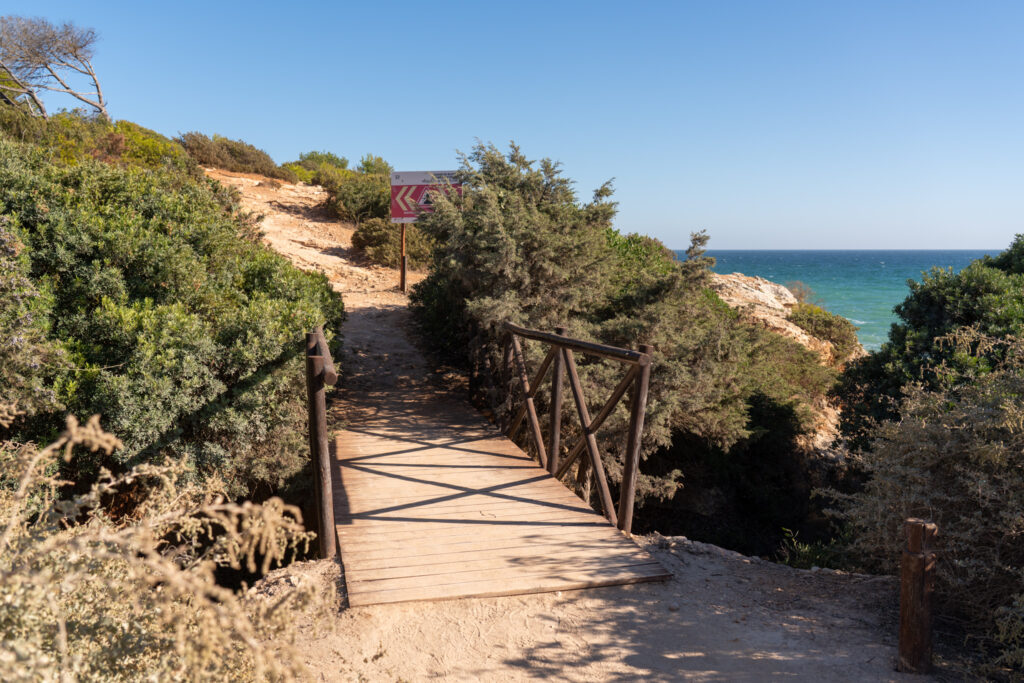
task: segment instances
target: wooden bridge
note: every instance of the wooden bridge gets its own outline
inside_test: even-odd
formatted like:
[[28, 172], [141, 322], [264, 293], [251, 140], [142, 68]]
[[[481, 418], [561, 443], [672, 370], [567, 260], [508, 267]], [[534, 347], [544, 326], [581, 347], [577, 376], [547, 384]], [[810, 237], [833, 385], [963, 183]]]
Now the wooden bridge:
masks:
[[[440, 392], [426, 401], [421, 394], [380, 396], [327, 446], [322, 385], [337, 378], [321, 331], [307, 338], [307, 376], [310, 388], [311, 445], [316, 461], [321, 497], [318, 508], [321, 525], [332, 525], [334, 533], [321, 534], [321, 554], [341, 553], [349, 602], [353, 606], [409, 601], [535, 593], [661, 580], [670, 576], [662, 566], [621, 531], [629, 529], [650, 363], [649, 350], [629, 351], [509, 326], [508, 364], [518, 370], [523, 398], [521, 410], [504, 431], [513, 435], [525, 421], [540, 463], [531, 457], [469, 405]], [[632, 392], [632, 420], [618, 511], [614, 509], [594, 433], [629, 388]], [[625, 363], [627, 374], [594, 419], [590, 416], [576, 370], [573, 351], [599, 355]], [[560, 463], [562, 373], [568, 377], [584, 434]], [[553, 369], [550, 434], [545, 444], [533, 400], [547, 370]], [[578, 481], [595, 481], [602, 517], [560, 481], [575, 463]], [[539, 340], [551, 346], [530, 382], [518, 337]]]

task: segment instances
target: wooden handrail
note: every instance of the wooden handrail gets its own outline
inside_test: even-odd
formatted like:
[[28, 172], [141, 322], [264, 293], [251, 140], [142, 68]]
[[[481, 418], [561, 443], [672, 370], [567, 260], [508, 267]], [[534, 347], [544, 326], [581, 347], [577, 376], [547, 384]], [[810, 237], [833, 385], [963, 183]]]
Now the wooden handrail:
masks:
[[[528, 418], [531, 436], [542, 466], [560, 480], [566, 475], [573, 464], [578, 462], [576, 478], [578, 486], [589, 492], [589, 483], [592, 477], [597, 485], [598, 500], [606, 518], [628, 534], [631, 530], [641, 439], [645, 418], [653, 347], [644, 344], [637, 351], [566, 337], [564, 328], [556, 328], [555, 334], [525, 328], [506, 322], [503, 327], [509, 334], [505, 357], [506, 366], [515, 365], [516, 375], [523, 390], [523, 402], [505, 429], [506, 435], [514, 439], [524, 419]], [[618, 510], [613, 503], [595, 433], [630, 387], [633, 388], [630, 425], [628, 432]], [[575, 362], [574, 351], [626, 363], [630, 368], [595, 417], [591, 417]], [[567, 457], [561, 461], [561, 415], [563, 374], [567, 374], [583, 437], [570, 449]], [[546, 449], [534, 399], [548, 369], [552, 366], [551, 433]], [[550, 348], [531, 382], [520, 343], [519, 337], [549, 344]], [[588, 457], [578, 460], [585, 450]]]
[[560, 336], [560, 335], [521, 327], [505, 321], [503, 329], [517, 336], [554, 345], [570, 350], [620, 361], [637, 365], [649, 365], [651, 361], [650, 354], [592, 342]]
[[334, 364], [322, 327], [316, 327], [313, 333], [316, 337], [316, 345], [317, 355], [323, 358], [323, 379], [326, 385], [334, 386], [337, 382], [338, 376], [335, 370]]
[[337, 553], [334, 521], [332, 484], [330, 466], [330, 457], [327, 436], [325, 386], [335, 384], [338, 378], [322, 327], [318, 327], [306, 334], [305, 353], [310, 450], [315, 482], [315, 498], [317, 511], [319, 550], [322, 558], [334, 558]]

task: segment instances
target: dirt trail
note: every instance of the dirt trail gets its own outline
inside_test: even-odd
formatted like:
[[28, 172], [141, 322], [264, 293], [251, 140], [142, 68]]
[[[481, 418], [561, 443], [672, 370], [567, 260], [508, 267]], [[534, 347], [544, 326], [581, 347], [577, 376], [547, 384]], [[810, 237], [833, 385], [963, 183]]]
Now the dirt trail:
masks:
[[[675, 578], [667, 582], [538, 595], [416, 603], [341, 609], [332, 634], [305, 641], [303, 655], [316, 681], [514, 680], [547, 679], [571, 681], [752, 681], [793, 676], [816, 681], [885, 681], [905, 678], [894, 672], [897, 586], [893, 579], [822, 570], [797, 570], [682, 538], [654, 536], [635, 539], [670, 568]], [[439, 391], [430, 380], [430, 367], [406, 334], [411, 328], [406, 297], [396, 290], [397, 275], [394, 270], [366, 265], [351, 251], [352, 226], [331, 221], [316, 208], [324, 197], [320, 188], [282, 184], [243, 174], [209, 171], [209, 175], [240, 189], [246, 208], [264, 214], [265, 241], [300, 267], [324, 271], [343, 297], [349, 317], [343, 329], [345, 349], [341, 363], [346, 389], [335, 405], [334, 418], [354, 423], [369, 406], [351, 401], [352, 396], [382, 395], [414, 385]], [[255, 590], [273, 594], [275, 585], [315, 580], [326, 599], [335, 596], [341, 569], [334, 563], [297, 563], [269, 574]]]

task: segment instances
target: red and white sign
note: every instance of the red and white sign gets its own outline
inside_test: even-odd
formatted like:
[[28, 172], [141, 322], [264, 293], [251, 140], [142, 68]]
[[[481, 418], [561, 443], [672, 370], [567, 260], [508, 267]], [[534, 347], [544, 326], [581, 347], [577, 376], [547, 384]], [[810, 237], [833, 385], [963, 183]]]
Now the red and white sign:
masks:
[[433, 211], [431, 194], [438, 191], [445, 192], [452, 188], [461, 196], [462, 189], [461, 184], [455, 180], [455, 171], [427, 171], [423, 172], [395, 172], [391, 174], [391, 222], [400, 223], [414, 223], [422, 213], [429, 213]]

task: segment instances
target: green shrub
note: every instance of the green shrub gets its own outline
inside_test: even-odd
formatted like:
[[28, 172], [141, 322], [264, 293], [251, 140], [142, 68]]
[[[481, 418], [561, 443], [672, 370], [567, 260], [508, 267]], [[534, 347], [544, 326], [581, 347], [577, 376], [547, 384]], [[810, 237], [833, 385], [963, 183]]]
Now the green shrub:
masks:
[[386, 176], [390, 179], [390, 175], [393, 171], [393, 167], [385, 161], [382, 157], [370, 154], [366, 154], [361, 159], [358, 171], [365, 175], [375, 175]]
[[299, 181], [306, 183], [314, 183], [318, 173], [328, 174], [332, 171], [344, 171], [348, 169], [349, 162], [347, 158], [339, 156], [327, 151], [314, 151], [301, 154], [298, 161], [286, 163], [282, 166], [293, 172]]
[[[458, 174], [465, 194], [437, 198], [434, 212], [416, 224], [435, 240], [431, 273], [412, 293], [413, 309], [433, 346], [468, 365], [479, 396], [501, 418], [512, 411], [516, 376], [503, 362], [504, 320], [545, 331], [565, 325], [569, 335], [620, 346], [650, 343], [656, 347], [642, 450], [645, 459], [637, 489], [643, 506], [637, 526], [654, 525], [665, 532], [679, 532], [671, 498], [679, 489], [681, 471], [699, 452], [711, 471], [725, 472], [727, 463], [767, 462], [766, 448], [792, 459], [795, 437], [809, 426], [810, 405], [822, 399], [835, 374], [797, 344], [742, 322], [709, 288], [711, 259], [702, 253], [707, 236], [695, 235], [686, 260], [680, 262], [656, 239], [617, 233], [610, 224], [616, 210], [608, 184], [598, 189], [590, 203], [580, 203], [553, 161], [529, 162], [514, 145], [507, 157], [492, 146], [477, 145]], [[598, 434], [613, 485], [619, 482], [629, 410], [620, 404]], [[580, 358], [579, 374], [587, 396], [596, 401], [609, 394], [622, 376], [622, 366]], [[794, 525], [788, 499], [778, 503], [780, 517], [765, 522], [777, 537], [783, 524]], [[565, 400], [565, 425], [575, 424], [572, 399]], [[525, 349], [531, 363], [537, 362], [539, 349], [528, 343]], [[752, 491], [769, 488], [752, 476], [746, 479]], [[725, 479], [711, 474], [704, 480], [709, 490]], [[545, 396], [539, 396], [540, 412], [546, 415]], [[772, 443], [765, 433], [786, 435]]]
[[304, 167], [295, 162], [288, 162], [290, 163], [283, 164], [282, 167], [293, 173], [297, 181], [304, 183], [311, 184], [314, 182], [315, 172]]
[[52, 377], [64, 363], [60, 346], [47, 340], [49, 325], [47, 310], [52, 301], [29, 276], [31, 263], [9, 217], [0, 215], [0, 341], [0, 403], [12, 404], [17, 402], [21, 410], [30, 414], [58, 408], [59, 403], [52, 385]]
[[790, 313], [789, 320], [813, 336], [831, 342], [833, 346], [833, 363], [840, 366], [860, 349], [860, 344], [857, 337], [857, 327], [844, 317], [827, 311], [813, 304], [805, 303], [799, 303]]
[[[842, 403], [843, 430], [859, 446], [865, 442], [857, 437], [874, 421], [892, 419], [899, 413], [894, 408], [905, 385], [920, 381], [935, 389], [958, 381], [965, 374], [984, 370], [998, 360], [999, 348], [983, 354], [958, 354], [938, 340], [962, 327], [974, 327], [984, 335], [1002, 338], [1024, 335], [1024, 236], [1018, 236], [1008, 249], [997, 257], [978, 260], [958, 273], [934, 267], [920, 282], [908, 281], [910, 295], [894, 309], [901, 322], [892, 325], [888, 340], [878, 351], [847, 366], [836, 394]], [[942, 367], [941, 376], [935, 371]]]
[[[925, 517], [937, 523], [939, 530], [936, 594], [945, 615], [959, 618], [985, 644], [998, 646], [989, 653], [1003, 663], [1024, 667], [1024, 612], [1020, 610], [1024, 595], [1024, 338], [990, 338], [973, 331], [962, 330], [937, 341], [953, 355], [976, 355], [980, 352], [999, 359], [984, 371], [967, 373], [955, 387], [933, 389], [919, 383], [908, 385], [898, 407], [902, 419], [880, 423], [871, 433], [871, 447], [862, 455], [870, 479], [862, 491], [846, 499], [844, 514], [854, 533], [853, 548], [870, 568], [896, 573], [902, 547], [902, 522], [909, 517]], [[943, 374], [948, 369], [935, 366], [934, 373]]]
[[327, 208], [334, 215], [340, 218], [357, 224], [373, 218], [386, 219], [390, 218], [390, 175], [372, 173], [368, 174], [329, 167], [321, 167], [314, 177], [313, 182], [323, 187], [328, 193]]
[[241, 140], [233, 140], [216, 134], [211, 138], [197, 132], [189, 132], [182, 135], [177, 140], [198, 164], [219, 168], [227, 171], [257, 174], [290, 182], [297, 182], [298, 178], [292, 170], [277, 165], [267, 153]]
[[299, 164], [303, 166], [314, 170], [323, 165], [329, 166], [344, 170], [348, 168], [349, 164], [348, 159], [327, 151], [313, 151], [300, 154]]
[[195, 163], [179, 144], [153, 131], [127, 121], [112, 123], [101, 117], [74, 112], [61, 112], [47, 119], [26, 116], [9, 107], [0, 107], [0, 137], [15, 141], [31, 143], [50, 152], [54, 160], [71, 165], [95, 159], [125, 165], [176, 170], [195, 177], [201, 175]]
[[[0, 140], [0, 216], [8, 233], [25, 245], [20, 258], [41, 295], [33, 303], [49, 342], [63, 348], [72, 366], [56, 371], [48, 387], [69, 410], [79, 414], [100, 413], [121, 435], [124, 446], [107, 466], [125, 468], [137, 463], [171, 457], [186, 462], [195, 477], [221, 476], [234, 495], [279, 489], [304, 467], [304, 393], [300, 351], [302, 332], [317, 324], [338, 325], [343, 306], [323, 275], [301, 272], [253, 239], [251, 223], [230, 209], [229, 199], [206, 180], [197, 181], [168, 170], [150, 171], [85, 160], [72, 166], [54, 163], [46, 152]], [[72, 481], [87, 480], [102, 460], [77, 460], [90, 471], [67, 472]], [[18, 438], [45, 438], [39, 420], [26, 422]]]
[[[364, 254], [373, 263], [396, 268], [401, 266], [401, 229], [400, 225], [381, 218], [371, 218], [359, 224], [352, 237], [353, 246]], [[415, 269], [423, 269], [429, 265], [433, 244], [431, 239], [413, 223], [406, 226], [406, 250], [409, 267]]]

